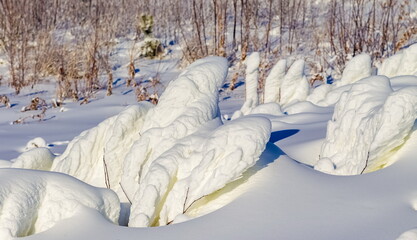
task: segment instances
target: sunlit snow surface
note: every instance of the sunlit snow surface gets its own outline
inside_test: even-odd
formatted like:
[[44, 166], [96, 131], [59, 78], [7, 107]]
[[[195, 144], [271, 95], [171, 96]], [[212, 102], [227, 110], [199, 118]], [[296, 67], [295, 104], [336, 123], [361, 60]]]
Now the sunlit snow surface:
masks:
[[[380, 138], [376, 136], [373, 142], [377, 142], [375, 149], [395, 139], [406, 140], [390, 152], [390, 162], [395, 163], [379, 171], [353, 176], [343, 177], [326, 174], [313, 169], [321, 157], [321, 148], [326, 140], [328, 121], [334, 121], [335, 104], [340, 99], [349, 100], [355, 93], [349, 91], [354, 87], [350, 83], [338, 88], [331, 87], [314, 97], [317, 101], [323, 103], [318, 106], [310, 102], [298, 101], [282, 108], [271, 105], [255, 107], [263, 110], [249, 116], [228, 122], [221, 126], [221, 121], [216, 117], [191, 134], [184, 134], [190, 143], [199, 138], [200, 147], [189, 149], [174, 142], [167, 154], [163, 153], [156, 157], [154, 163], [172, 161], [170, 155], [200, 154], [207, 158], [212, 158], [210, 141], [216, 142], [216, 136], [224, 138], [222, 130], [226, 130], [233, 139], [234, 147], [251, 152], [257, 152], [246, 148], [250, 145], [239, 144], [245, 140], [234, 137], [238, 128], [232, 127], [235, 121], [237, 127], [250, 126], [250, 131], [241, 136], [264, 139], [267, 132], [271, 129], [269, 141], [259, 160], [243, 174], [241, 178], [202, 200], [201, 204], [196, 204], [194, 211], [201, 209], [195, 216], [215, 209], [219, 209], [194, 220], [157, 228], [132, 228], [120, 227], [103, 218], [102, 214], [91, 206], [75, 212], [69, 218], [59, 221], [51, 228], [46, 231], [24, 238], [27, 239], [214, 239], [395, 239], [404, 233], [401, 239], [414, 239], [417, 219], [417, 176], [414, 172], [417, 168], [416, 155], [417, 136], [410, 117], [402, 117], [407, 123], [409, 128], [396, 134], [391, 131], [397, 129], [389, 123], [394, 123], [402, 125], [401, 121], [389, 121], [390, 112], [394, 112], [399, 116], [413, 116], [413, 104], [408, 105], [412, 100], [414, 88], [403, 88], [414, 85], [415, 77], [405, 77], [400, 80], [372, 77], [377, 80], [388, 81], [389, 88], [382, 88], [381, 92], [387, 90], [383, 100], [368, 103], [373, 106], [361, 108], [365, 113], [370, 109], [380, 109], [372, 114], [388, 115], [379, 124], [387, 124], [388, 133], [382, 134]], [[243, 102], [234, 100], [245, 90], [241, 87], [235, 90], [231, 98], [220, 98], [220, 113], [231, 114], [242, 106]], [[174, 223], [188, 220], [189, 216], [173, 213]], [[396, 104], [383, 105], [390, 99], [395, 103], [400, 103], [401, 108], [394, 110], [388, 109]], [[39, 136], [47, 140], [55, 133], [46, 131], [44, 135], [39, 133], [31, 138]], [[7, 132], [10, 126], [0, 125], [0, 131]], [[16, 149], [27, 144], [13, 145], [10, 142], [9, 146]], [[372, 99], [373, 93], [369, 91], [363, 93]], [[106, 118], [95, 117], [96, 124]], [[121, 107], [114, 109], [113, 114], [121, 112]], [[377, 150], [375, 155], [385, 154], [383, 150]], [[148, 172], [154, 168], [149, 163]], [[204, 168], [200, 171], [211, 173]], [[343, 131], [353, 131], [350, 127]], [[399, 134], [408, 136], [398, 138]], [[168, 209], [160, 212], [170, 213]], [[78, 110], [72, 109], [75, 115]], [[185, 208], [182, 204], [180, 212]], [[167, 221], [173, 220], [170, 216]]]

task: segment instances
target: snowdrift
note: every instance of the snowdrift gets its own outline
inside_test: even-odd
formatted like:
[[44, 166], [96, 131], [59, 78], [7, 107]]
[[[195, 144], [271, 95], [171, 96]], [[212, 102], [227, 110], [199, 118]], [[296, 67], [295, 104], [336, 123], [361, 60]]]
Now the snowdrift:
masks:
[[17, 169], [0, 169], [0, 239], [5, 240], [11, 239], [15, 237], [21, 237], [44, 231], [52, 227], [60, 220], [72, 217], [84, 208], [93, 208], [113, 223], [117, 223], [119, 218], [120, 204], [116, 194], [110, 190], [94, 188], [74, 178], [67, 175], [40, 171]]
[[354, 175], [374, 171], [383, 167], [390, 163], [389, 156], [394, 152], [396, 148], [404, 143], [412, 128], [417, 117], [417, 87], [412, 87], [402, 88], [397, 91], [393, 91], [388, 78], [383, 76], [375, 76], [361, 80], [356, 83], [351, 85], [349, 91], [343, 92], [340, 99], [336, 105], [332, 120], [328, 123], [326, 139], [322, 146], [320, 159], [314, 168], [329, 173], [343, 175]]

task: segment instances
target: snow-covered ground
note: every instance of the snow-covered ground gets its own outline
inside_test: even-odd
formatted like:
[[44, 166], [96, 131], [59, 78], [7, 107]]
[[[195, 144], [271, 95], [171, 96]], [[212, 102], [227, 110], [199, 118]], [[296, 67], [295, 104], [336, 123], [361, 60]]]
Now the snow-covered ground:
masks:
[[[248, 85], [241, 84], [232, 92], [221, 87], [227, 72], [227, 63], [223, 58], [211, 57], [194, 63], [183, 72], [176, 68], [176, 58], [141, 61], [138, 66], [141, 76], [151, 76], [158, 72], [166, 89], [157, 105], [136, 102], [134, 89], [125, 86], [127, 64], [116, 69], [113, 95], [106, 98], [104, 90], [98, 91], [90, 103], [82, 105], [69, 101], [62, 107], [48, 109], [42, 122], [28, 117], [22, 125], [10, 123], [35, 113], [19, 111], [34, 97], [40, 97], [49, 102], [54, 96], [54, 83], [47, 83], [23, 90], [17, 97], [7, 86], [0, 86], [0, 95], [7, 94], [13, 107], [0, 106], [0, 166], [8, 168], [0, 169], [0, 239], [19, 237], [38, 240], [59, 239], [312, 239], [398, 239], [416, 239], [417, 217], [417, 160], [416, 92], [417, 76], [400, 76], [414, 74], [412, 68], [414, 46], [400, 55], [392, 57], [379, 73], [386, 72], [388, 77], [371, 75], [368, 55], [360, 55], [349, 63], [340, 81], [330, 85], [323, 85], [309, 90], [304, 73], [304, 62], [300, 59], [287, 68], [285, 61], [279, 62], [266, 84], [280, 92], [268, 91], [264, 99], [269, 103], [259, 104], [256, 89], [258, 54], [249, 56]], [[250, 99], [245, 99], [245, 87], [250, 93]], [[14, 169], [23, 167], [48, 171]], [[393, 66], [407, 63], [410, 68]], [[127, 62], [121, 53], [120, 62]]]

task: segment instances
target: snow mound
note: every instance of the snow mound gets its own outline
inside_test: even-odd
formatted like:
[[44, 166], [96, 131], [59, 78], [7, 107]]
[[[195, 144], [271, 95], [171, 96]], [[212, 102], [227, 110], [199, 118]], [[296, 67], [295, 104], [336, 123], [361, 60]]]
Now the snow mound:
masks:
[[280, 99], [279, 103], [283, 106], [289, 105], [299, 101], [305, 101], [309, 93], [309, 85], [304, 72], [305, 70], [305, 60], [299, 59], [294, 62], [289, 69], [282, 81], [280, 95]]
[[388, 77], [391, 77], [405, 75], [417, 75], [417, 44], [414, 44], [409, 47], [398, 53], [386, 59], [382, 64], [378, 70], [378, 75], [384, 75]]
[[287, 60], [285, 59], [281, 59], [283, 60], [278, 61], [272, 69], [265, 81], [265, 90], [264, 97], [265, 95], [264, 103], [268, 103], [272, 102], [277, 103], [281, 100], [280, 99], [281, 84], [285, 76], [287, 64]]
[[347, 64], [343, 72], [342, 77], [336, 84], [338, 87], [356, 82], [364, 78], [368, 77], [372, 75], [372, 62], [371, 57], [367, 54], [361, 54], [352, 58]]
[[270, 136], [271, 124], [267, 118], [248, 116], [228, 123], [219, 127], [207, 135], [198, 132], [188, 137], [175, 145], [152, 162], [147, 173], [141, 182], [140, 187], [134, 198], [132, 209], [130, 217], [129, 226], [142, 227], [154, 225], [159, 218], [159, 225], [171, 224], [178, 216], [186, 213], [195, 202], [205, 196], [223, 187], [228, 183], [239, 178], [244, 171], [254, 165], [263, 151]]
[[246, 78], [245, 82], [246, 86], [246, 99], [240, 111], [245, 115], [247, 114], [255, 107], [259, 104], [258, 93], [258, 80], [260, 60], [260, 55], [258, 52], [254, 52], [247, 58], [246, 63]]
[[43, 138], [39, 137], [33, 139], [29, 141], [28, 142], [24, 150], [25, 151], [32, 150], [30, 149], [42, 147], [44, 148], [47, 147], [47, 143], [46, 142]]
[[117, 224], [119, 215], [120, 205], [118, 198], [112, 191], [105, 189], [97, 189], [66, 175], [54, 173], [29, 170], [15, 169], [0, 169], [0, 212], [0, 239], [5, 240], [11, 239], [15, 237], [21, 237], [45, 231], [55, 225], [60, 220], [72, 217], [84, 208], [91, 208], [96, 210], [106, 218]]
[[350, 91], [343, 92], [339, 101], [336, 105], [332, 120], [328, 123], [326, 139], [322, 146], [320, 158], [314, 169], [334, 174], [345, 175], [354, 175], [377, 170], [389, 164], [389, 157], [397, 147], [402, 145], [409, 134], [417, 117], [417, 87], [412, 87], [404, 88], [394, 92], [391, 87], [389, 79], [383, 76], [377, 76], [364, 79], [352, 85]]
[[50, 170], [51, 167], [53, 163], [55, 156], [49, 149], [41, 147], [37, 148], [34, 148], [28, 151], [23, 153], [17, 158], [13, 160], [11, 160], [12, 163], [10, 167], [15, 168], [35, 169], [36, 170]]
[[68, 174], [94, 186], [105, 187], [109, 187], [117, 192], [119, 196], [123, 196], [120, 186], [123, 162], [126, 155], [135, 140], [141, 136], [138, 133], [144, 122], [145, 115], [152, 106], [152, 104], [146, 102], [142, 102], [137, 105], [129, 107], [116, 116], [114, 116], [102, 122], [96, 127], [85, 131], [71, 141], [63, 154], [55, 159], [51, 170]]
[[[227, 60], [220, 57], [208, 57], [203, 59], [198, 60], [192, 64], [175, 80], [171, 81], [167, 88], [161, 96], [157, 106], [149, 111], [146, 117], [143, 127], [140, 131], [140, 138], [134, 143], [125, 159], [122, 179], [121, 183], [128, 196], [133, 197], [138, 188], [138, 182], [145, 177], [152, 162], [164, 152], [174, 146], [178, 140], [183, 138], [195, 132], [204, 124], [220, 116], [218, 105], [218, 91], [227, 75]], [[219, 124], [222, 124], [218, 118]]]
[[407, 231], [400, 235], [396, 240], [417, 240], [417, 229], [414, 229]]
[[351, 59], [347, 64], [343, 72], [341, 79], [333, 84], [324, 84], [317, 87], [313, 90], [311, 94], [307, 97], [307, 101], [311, 102], [316, 105], [323, 107], [330, 106], [336, 104], [339, 100], [342, 94], [350, 90], [352, 84], [360, 80], [372, 76], [372, 62], [370, 56], [366, 54], [360, 54]]

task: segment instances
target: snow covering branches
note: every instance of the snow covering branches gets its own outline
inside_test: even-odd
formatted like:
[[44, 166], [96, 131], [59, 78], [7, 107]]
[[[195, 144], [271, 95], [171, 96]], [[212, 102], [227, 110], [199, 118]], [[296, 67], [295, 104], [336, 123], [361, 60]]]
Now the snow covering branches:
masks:
[[343, 93], [340, 99], [336, 105], [332, 120], [328, 123], [326, 139], [322, 146], [320, 158], [314, 169], [330, 173], [344, 175], [354, 175], [377, 170], [391, 163], [389, 157], [394, 152], [396, 148], [404, 143], [412, 128], [417, 117], [417, 87], [409, 87], [403, 88], [397, 91], [392, 90], [389, 79], [383, 76], [377, 76], [364, 79], [350, 86], [350, 90]]
[[115, 191], [121, 200], [132, 202], [129, 226], [146, 226], [165, 225], [170, 223], [187, 212], [196, 201], [223, 187], [228, 183], [239, 178], [244, 171], [256, 163], [265, 147], [270, 135], [271, 124], [268, 119], [261, 117], [245, 117], [223, 125], [219, 117], [218, 100], [218, 91], [227, 75], [227, 60], [219, 57], [209, 57], [193, 62], [176, 80], [171, 81], [155, 107], [148, 103], [142, 103], [128, 108], [118, 115], [105, 120], [96, 127], [86, 131], [72, 141], [64, 153], [55, 159], [52, 170], [67, 173], [95, 186], [108, 187]]
[[0, 239], [5, 240], [10, 240], [16, 237], [22, 237], [47, 230], [59, 221], [71, 217], [87, 207], [98, 211], [106, 218], [114, 223], [118, 222], [120, 208], [120, 204], [116, 194], [110, 190], [94, 188], [72, 177], [66, 175], [53, 173], [18, 169], [0, 169], [0, 210]]

